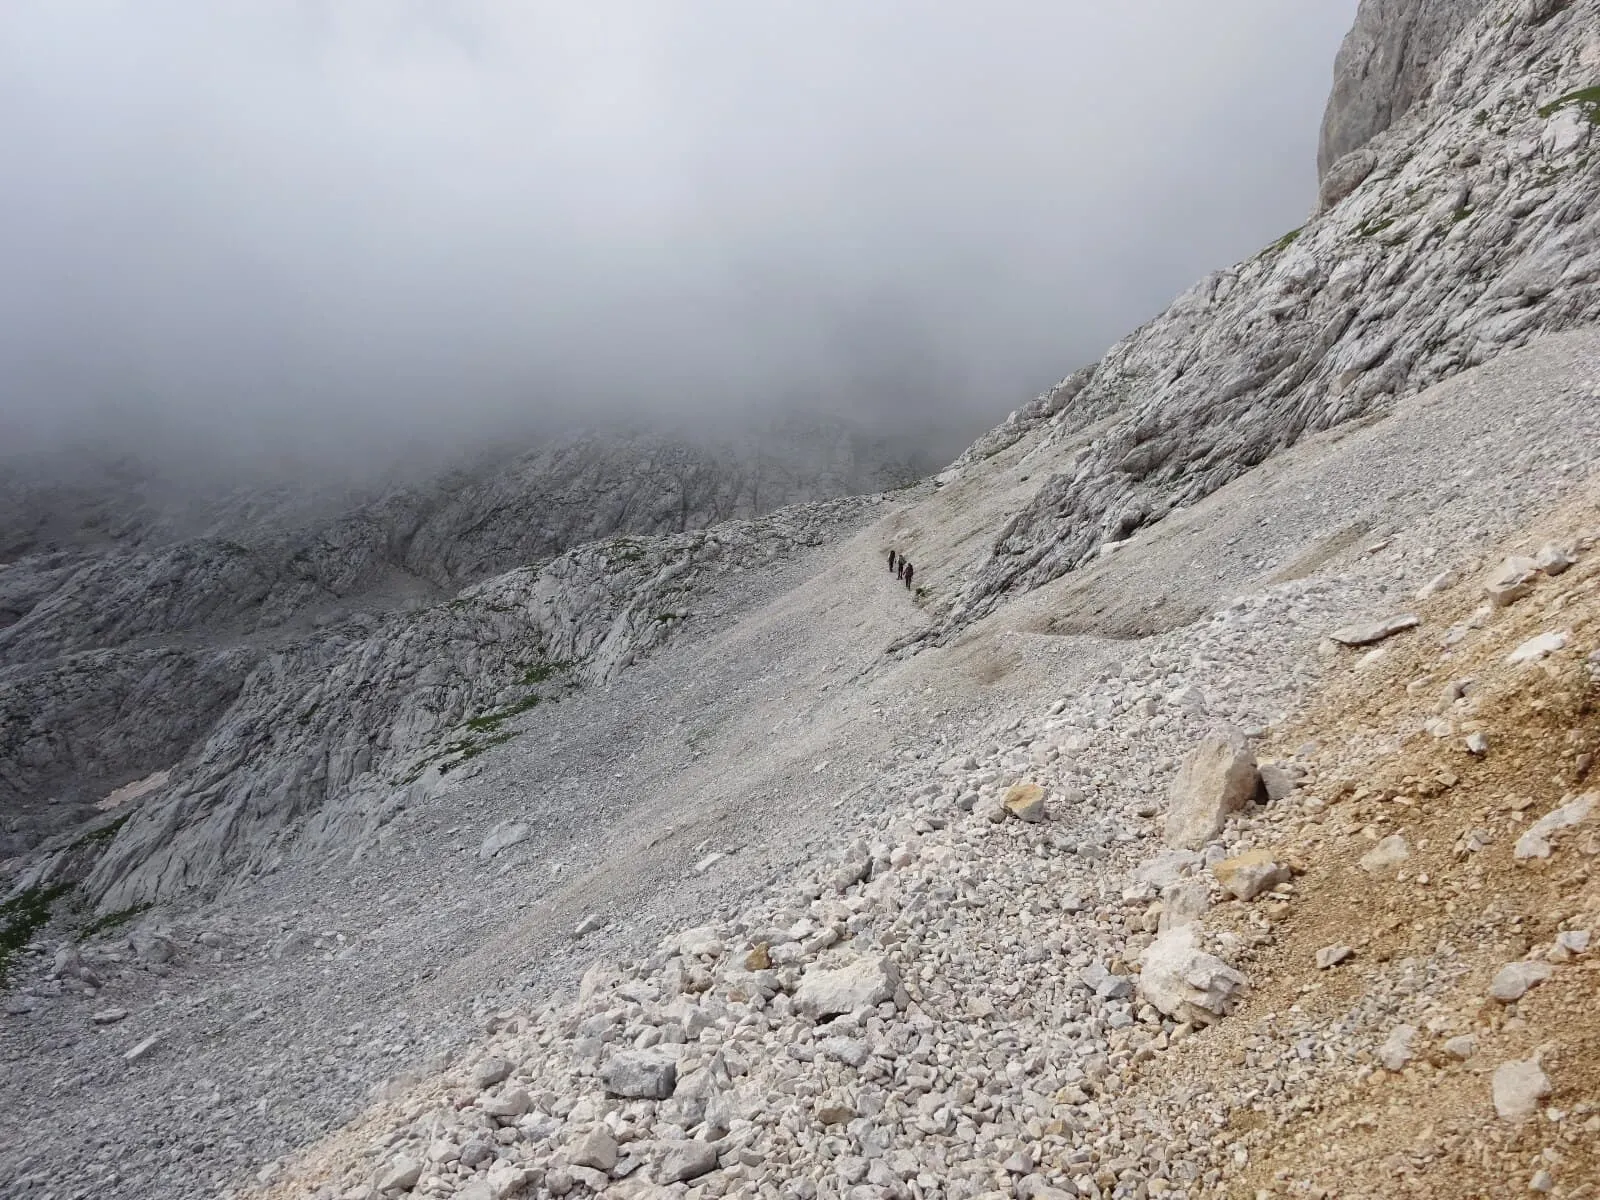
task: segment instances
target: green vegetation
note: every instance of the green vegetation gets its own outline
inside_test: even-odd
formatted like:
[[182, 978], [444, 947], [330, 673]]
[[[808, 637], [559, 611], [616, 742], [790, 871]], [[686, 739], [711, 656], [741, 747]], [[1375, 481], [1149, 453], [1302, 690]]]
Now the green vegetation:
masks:
[[296, 721], [298, 725], [303, 727], [309, 725], [321, 705], [320, 701], [313, 704], [304, 712], [297, 716]]
[[1568, 93], [1538, 108], [1539, 116], [1546, 118], [1567, 107], [1577, 105], [1583, 110], [1583, 116], [1592, 124], [1600, 125], [1600, 86], [1595, 86]]
[[72, 890], [72, 884], [61, 883], [47, 887], [31, 887], [12, 899], [0, 905], [0, 984], [5, 983], [12, 956], [29, 942], [34, 932], [48, 923], [54, 902]]
[[1491, 116], [1486, 109], [1479, 109], [1474, 114], [1472, 120], [1474, 125], [1480, 127], [1485, 126], [1488, 122]]
[[522, 686], [531, 687], [548, 681], [556, 675], [571, 670], [571, 662], [557, 660], [540, 663], [527, 668], [522, 676], [516, 681]]
[[78, 938], [82, 940], [102, 933], [126, 923], [150, 909], [151, 903], [142, 903], [93, 919], [78, 929]]
[[71, 844], [70, 849], [83, 849], [102, 846], [111, 840], [132, 815], [130, 810], [107, 824], [84, 834]]
[[607, 545], [608, 556], [615, 561], [628, 562], [635, 562], [643, 559], [643, 549], [642, 544], [638, 539], [627, 537], [619, 537], [611, 540]]
[[1397, 218], [1389, 216], [1380, 219], [1368, 218], [1362, 221], [1354, 230], [1354, 236], [1361, 238], [1369, 238], [1373, 237], [1394, 225]]
[[1300, 237], [1304, 229], [1304, 225], [1291, 230], [1275, 241], [1269, 249], [1268, 253], [1277, 253], [1286, 249]]
[[1463, 205], [1454, 210], [1452, 217], [1452, 224], [1457, 224], [1471, 216], [1475, 210], [1473, 206], [1467, 205]]

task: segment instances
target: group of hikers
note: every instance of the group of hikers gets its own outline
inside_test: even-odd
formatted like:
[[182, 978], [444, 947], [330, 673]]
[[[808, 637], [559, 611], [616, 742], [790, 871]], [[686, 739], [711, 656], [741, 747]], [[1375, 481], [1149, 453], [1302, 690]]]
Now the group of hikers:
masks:
[[914, 569], [904, 555], [893, 549], [889, 551], [889, 567], [905, 584], [909, 590], [912, 586], [912, 582]]

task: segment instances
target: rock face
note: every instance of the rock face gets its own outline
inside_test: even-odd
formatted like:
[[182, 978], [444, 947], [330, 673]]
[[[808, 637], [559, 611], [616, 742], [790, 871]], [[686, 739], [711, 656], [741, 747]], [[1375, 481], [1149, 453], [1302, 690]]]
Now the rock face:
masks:
[[1261, 785], [1255, 759], [1247, 738], [1238, 730], [1224, 728], [1212, 732], [1185, 760], [1171, 786], [1164, 838], [1170, 847], [1199, 850], [1220, 831], [1229, 815], [1248, 806]]
[[1305, 436], [1376, 411], [1549, 331], [1585, 326], [1600, 315], [1600, 215], [1591, 201], [1597, 164], [1590, 154], [1596, 133], [1579, 110], [1543, 106], [1595, 81], [1582, 57], [1593, 9], [1572, 4], [1539, 21], [1527, 9], [1489, 6], [1478, 0], [1368, 0], [1341, 56], [1325, 141], [1327, 166], [1360, 145], [1372, 166], [1334, 206], [1249, 260], [1201, 280], [1162, 314], [1010, 418], [956, 461], [943, 478], [959, 479], [998, 451], [1022, 442], [1040, 460], [1056, 452], [1063, 461], [996, 535], [984, 564], [923, 637], [944, 644], [1000, 602], [1095, 560], [1103, 544], [1123, 540], [1206, 496]]
[[[505, 610], [518, 586], [554, 656], [605, 677], [672, 631], [687, 614], [686, 564], [663, 543], [719, 522], [743, 523], [796, 502], [877, 489], [915, 478], [915, 466], [876, 439], [819, 424], [718, 444], [661, 435], [586, 435], [558, 438], [524, 454], [480, 460], [425, 482], [349, 494], [256, 489], [192, 500], [151, 494], [156, 485], [139, 478], [76, 486], [43, 481], [0, 467], [0, 572], [0, 806], [10, 818], [0, 836], [0, 859], [24, 852], [93, 812], [89, 806], [117, 786], [184, 762], [244, 754], [286, 794], [273, 808], [319, 809], [318, 786], [307, 783], [308, 762], [331, 754], [331, 791], [340, 793], [367, 769], [351, 759], [363, 753], [326, 736], [349, 658], [379, 659], [359, 669], [361, 694], [382, 709], [352, 731], [381, 753], [396, 720], [407, 738], [418, 714], [399, 693], [408, 674], [428, 671], [422, 650], [466, 650], [458, 677], [447, 685], [436, 733], [508, 692], [517, 673], [494, 669], [508, 611], [472, 616], [473, 586], [515, 567], [539, 572], [491, 589], [484, 600]], [[305, 728], [288, 737], [287, 759], [258, 765], [252, 745], [265, 721], [286, 717]], [[163, 875], [158, 890], [204, 880], [209, 866]], [[330, 676], [327, 699], [311, 696], [316, 675]], [[595, 578], [615, 563], [628, 565], [615, 580]], [[464, 586], [454, 619], [437, 619]]]
[[1443, 53], [1485, 5], [1487, 0], [1362, 0], [1354, 23], [1335, 61], [1333, 90], [1324, 117], [1318, 153], [1318, 171], [1325, 179], [1332, 167], [1388, 129], [1424, 97], [1435, 82]]

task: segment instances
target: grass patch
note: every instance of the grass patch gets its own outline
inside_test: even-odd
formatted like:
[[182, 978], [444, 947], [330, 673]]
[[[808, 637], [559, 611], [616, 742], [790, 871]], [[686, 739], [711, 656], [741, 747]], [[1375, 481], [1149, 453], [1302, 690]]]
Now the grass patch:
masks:
[[1354, 231], [1354, 236], [1361, 238], [1371, 238], [1393, 226], [1397, 218], [1389, 216], [1379, 219], [1367, 218], [1357, 225]]
[[1268, 253], [1278, 253], [1286, 249], [1296, 241], [1303, 233], [1304, 225], [1291, 230], [1275, 241], [1268, 249]]
[[152, 905], [147, 902], [95, 918], [78, 929], [78, 938], [83, 940], [127, 923], [150, 909]]
[[122, 815], [105, 825], [86, 833], [73, 842], [69, 848], [74, 850], [103, 846], [111, 840], [132, 815], [131, 811]]
[[13, 955], [27, 944], [35, 931], [48, 923], [55, 901], [72, 890], [72, 884], [63, 883], [45, 887], [31, 887], [16, 897], [0, 905], [0, 985], [5, 982]]
[[1542, 118], [1548, 118], [1564, 108], [1576, 106], [1582, 109], [1582, 115], [1592, 124], [1600, 125], [1600, 86], [1594, 86], [1569, 93], [1539, 107], [1538, 112]]
[[568, 662], [559, 660], [542, 663], [529, 667], [517, 681], [519, 685], [527, 687], [535, 686], [548, 681], [556, 675], [570, 671], [572, 664]]
[[1458, 224], [1472, 215], [1475, 210], [1473, 206], [1467, 205], [1463, 205], [1455, 210], [1452, 215], [1452, 224]]
[[303, 727], [308, 726], [321, 706], [321, 702], [313, 703], [313, 705], [304, 712], [298, 715], [296, 719], [296, 724]]

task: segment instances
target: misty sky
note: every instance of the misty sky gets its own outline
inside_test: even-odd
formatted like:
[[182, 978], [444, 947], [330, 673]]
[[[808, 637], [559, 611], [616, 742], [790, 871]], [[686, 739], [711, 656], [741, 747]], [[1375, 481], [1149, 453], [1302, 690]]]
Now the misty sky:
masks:
[[1316, 134], [1334, 55], [1357, 0], [986, 0], [607, 0], [603, 3], [464, 0], [10, 0], [0, 25], [0, 452], [31, 452], [73, 436], [138, 436], [176, 453], [333, 454], [478, 436], [532, 416], [637, 411], [718, 416], [783, 404], [889, 417], [912, 430], [955, 416], [974, 432], [1104, 349], [1206, 271], [1247, 255], [1303, 220], [1313, 201]]

